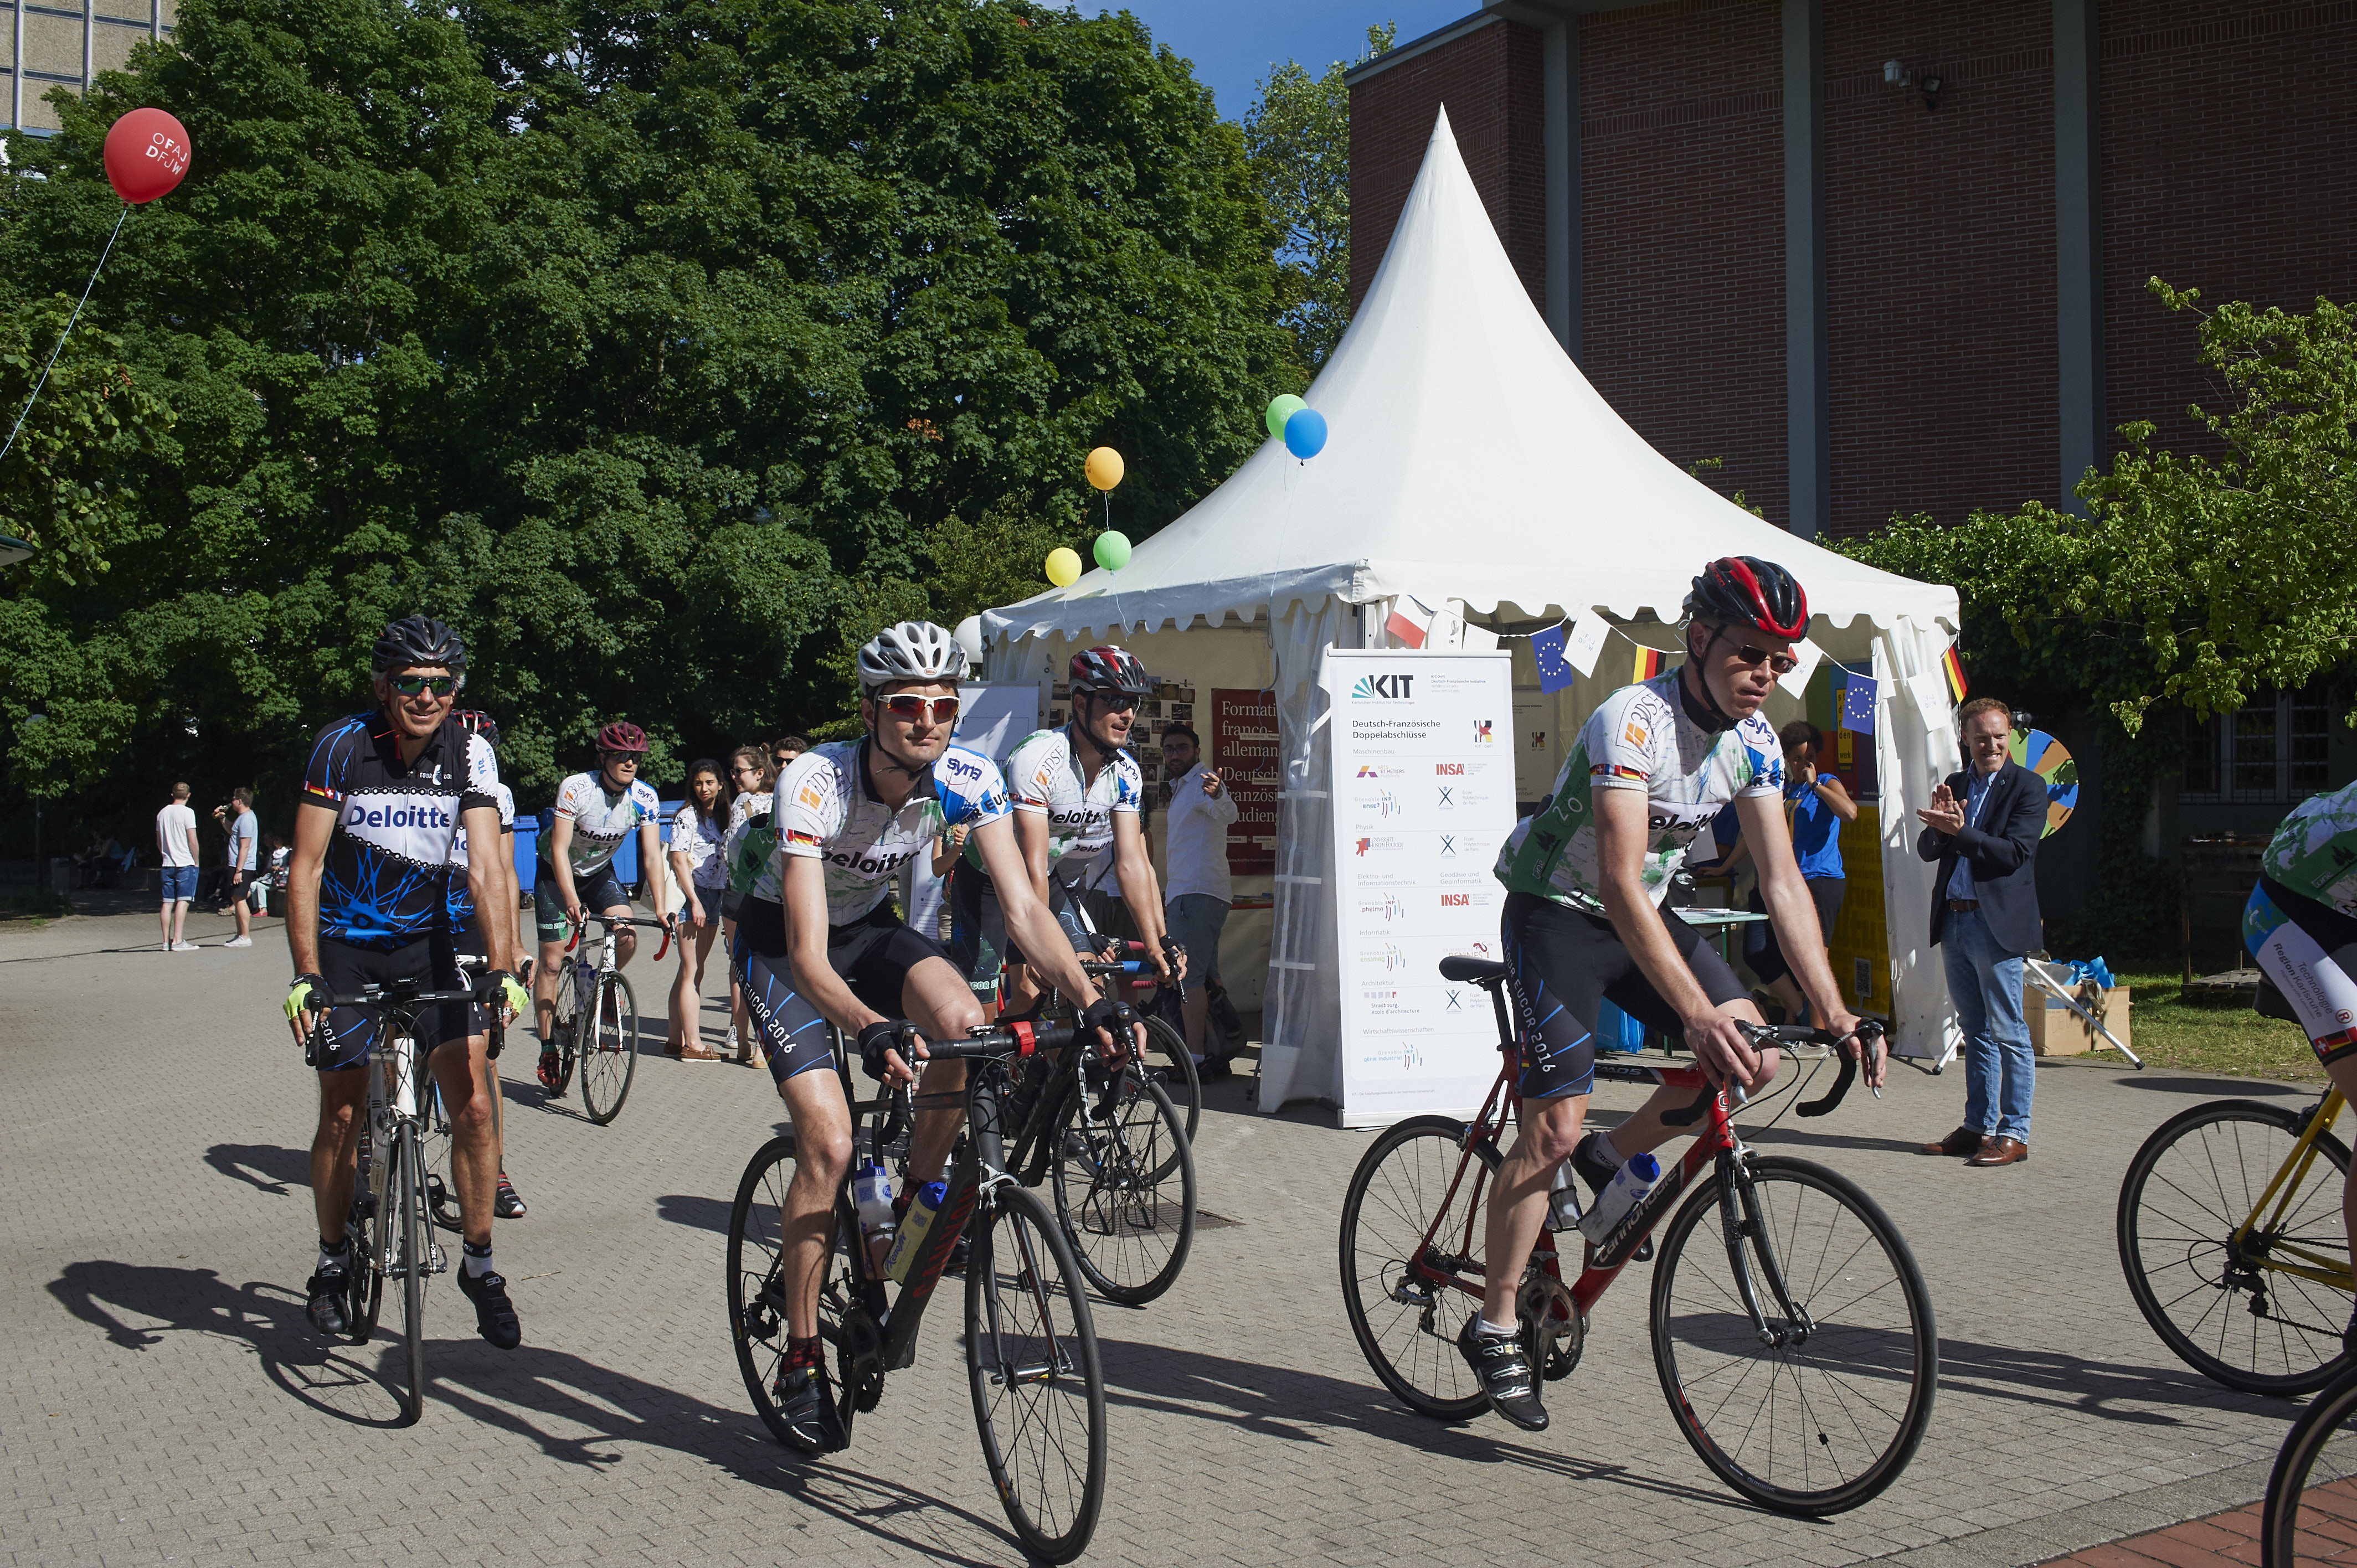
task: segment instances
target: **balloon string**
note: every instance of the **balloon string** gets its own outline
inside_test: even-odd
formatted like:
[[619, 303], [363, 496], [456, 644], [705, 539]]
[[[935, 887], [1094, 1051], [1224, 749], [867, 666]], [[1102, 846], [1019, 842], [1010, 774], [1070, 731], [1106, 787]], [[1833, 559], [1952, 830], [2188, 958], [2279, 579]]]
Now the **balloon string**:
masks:
[[86, 302], [121, 228], [133, 209], [127, 200], [75, 307], [27, 401], [5, 443], [0, 443], [0, 459], [5, 459], [43, 387], [83, 306]]

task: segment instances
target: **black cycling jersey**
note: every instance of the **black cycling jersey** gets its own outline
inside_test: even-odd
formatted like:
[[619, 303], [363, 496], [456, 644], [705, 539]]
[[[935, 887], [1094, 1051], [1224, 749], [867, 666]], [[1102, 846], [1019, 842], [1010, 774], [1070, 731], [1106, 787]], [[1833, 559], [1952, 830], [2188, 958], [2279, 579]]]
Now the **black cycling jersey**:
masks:
[[337, 813], [319, 886], [318, 936], [360, 948], [388, 951], [447, 926], [451, 848], [463, 811], [498, 808], [496, 759], [487, 741], [447, 718], [412, 763], [402, 762], [398, 733], [382, 710], [339, 720], [318, 733], [304, 774], [300, 800]]

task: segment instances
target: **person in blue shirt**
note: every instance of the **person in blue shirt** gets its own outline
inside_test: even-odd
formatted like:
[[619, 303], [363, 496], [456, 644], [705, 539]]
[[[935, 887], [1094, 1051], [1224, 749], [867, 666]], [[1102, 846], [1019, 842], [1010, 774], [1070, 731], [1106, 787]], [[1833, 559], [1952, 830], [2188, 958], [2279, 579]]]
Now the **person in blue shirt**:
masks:
[[[1857, 819], [1859, 810], [1838, 777], [1819, 771], [1815, 759], [1824, 743], [1823, 732], [1806, 720], [1794, 720], [1778, 731], [1785, 762], [1784, 797], [1795, 858], [1817, 912], [1820, 930], [1829, 938], [1844, 901], [1846, 879], [1839, 842], [1841, 826]], [[1789, 961], [1781, 950], [1772, 922], [1761, 921], [1746, 927], [1745, 961], [1798, 1021], [1805, 1018], [1806, 1006]], [[1756, 891], [1751, 900], [1755, 912], [1765, 912]]]

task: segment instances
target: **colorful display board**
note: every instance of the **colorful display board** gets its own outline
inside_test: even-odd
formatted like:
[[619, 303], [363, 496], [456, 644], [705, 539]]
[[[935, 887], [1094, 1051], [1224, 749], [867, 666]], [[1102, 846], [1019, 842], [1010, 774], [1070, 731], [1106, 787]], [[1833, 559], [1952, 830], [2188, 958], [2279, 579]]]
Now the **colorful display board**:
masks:
[[2079, 792], [2079, 769], [2068, 749], [2045, 731], [2015, 729], [2010, 739], [2010, 759], [2040, 776], [2048, 788], [2048, 816], [2040, 837], [2050, 836], [2069, 820], [2076, 807]]
[[1515, 765], [1511, 659], [1506, 653], [1329, 649], [1320, 673], [1329, 699], [1341, 1052], [1342, 1125], [1373, 1127], [1431, 1111], [1465, 1115], [1478, 1108], [1497, 1071], [1497, 1029], [1488, 996], [1476, 986], [1442, 980], [1437, 962], [1451, 953], [1500, 958], [1499, 921], [1504, 892], [1491, 867], [1514, 822]]

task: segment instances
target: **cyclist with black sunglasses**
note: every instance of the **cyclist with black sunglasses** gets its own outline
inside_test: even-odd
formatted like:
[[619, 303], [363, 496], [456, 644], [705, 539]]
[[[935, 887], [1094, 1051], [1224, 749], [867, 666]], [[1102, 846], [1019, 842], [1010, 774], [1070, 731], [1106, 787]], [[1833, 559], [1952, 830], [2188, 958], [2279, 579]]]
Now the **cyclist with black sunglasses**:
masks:
[[[1005, 783], [995, 762], [951, 743], [967, 660], [950, 632], [931, 623], [902, 622], [877, 634], [857, 654], [863, 739], [823, 744], [796, 758], [777, 781], [772, 816], [779, 848], [740, 908], [737, 964], [747, 1004], [797, 1135], [797, 1160], [783, 1218], [789, 1348], [775, 1391], [797, 1448], [824, 1452], [826, 1372], [818, 1335], [817, 1294], [830, 1211], [852, 1154], [848, 1106], [834, 1065], [829, 1023], [855, 1040], [869, 1075], [894, 1083], [919, 1079], [899, 1042], [913, 1025], [918, 1063], [927, 1056], [926, 1039], [959, 1039], [990, 1019], [938, 940], [903, 923], [892, 899], [899, 870], [950, 829], [967, 826], [987, 865], [1006, 881], [1006, 921], [1023, 942], [1050, 953], [1039, 965], [1111, 1048], [1114, 1009], [1096, 993], [1022, 872]], [[908, 1167], [908, 1193], [940, 1176], [963, 1114], [964, 1062], [947, 1059], [923, 1068]]]
[[[1630, 1160], [1681, 1134], [1663, 1117], [1683, 1109], [1684, 1091], [1664, 1089], [1610, 1133], [1580, 1133], [1595, 1071], [1594, 1023], [1606, 997], [1653, 1030], [1678, 1034], [1714, 1082], [1753, 1088], [1774, 1080], [1775, 1049], [1754, 1050], [1735, 1025], [1765, 1021], [1724, 959], [1662, 902], [1692, 842], [1732, 801], [1752, 851], [1766, 907], [1813, 1015], [1855, 1055], [1857, 1021], [1835, 989], [1813, 904], [1781, 819], [1784, 765], [1778, 736], [1760, 711], [1811, 619], [1803, 588], [1782, 567], [1753, 557], [1726, 557], [1706, 565], [1684, 602], [1686, 661], [1657, 678], [1614, 692], [1589, 716], [1539, 811], [1516, 824], [1495, 869], [1508, 891], [1502, 915], [1503, 947], [1521, 1008], [1523, 1122], [1515, 1144], [1495, 1174], [1484, 1255], [1493, 1260], [1527, 1258], [1539, 1236], [1553, 1176], [1566, 1159], [1598, 1191]], [[1536, 1382], [1515, 1333], [1520, 1267], [1492, 1267], [1483, 1308], [1460, 1332], [1459, 1346], [1500, 1413], [1530, 1431], [1547, 1425]], [[1884, 1066], [1878, 1038], [1863, 1063], [1867, 1084], [1879, 1086]]]
[[[1016, 837], [1032, 890], [1055, 913], [1072, 949], [1092, 954], [1098, 942], [1079, 917], [1077, 900], [1112, 871], [1151, 961], [1165, 983], [1178, 981], [1166, 948], [1160, 894], [1141, 825], [1144, 793], [1140, 766], [1125, 747], [1139, 703], [1154, 687], [1136, 657], [1109, 644], [1075, 653], [1068, 667], [1071, 719], [1062, 727], [1034, 732], [1017, 743], [1003, 764], [1016, 815]], [[1007, 1009], [1024, 1011], [1035, 996], [1019, 944], [1008, 942], [997, 886], [971, 840], [951, 885], [952, 950], [974, 983], [995, 980], [1001, 960], [1007, 965]]]

